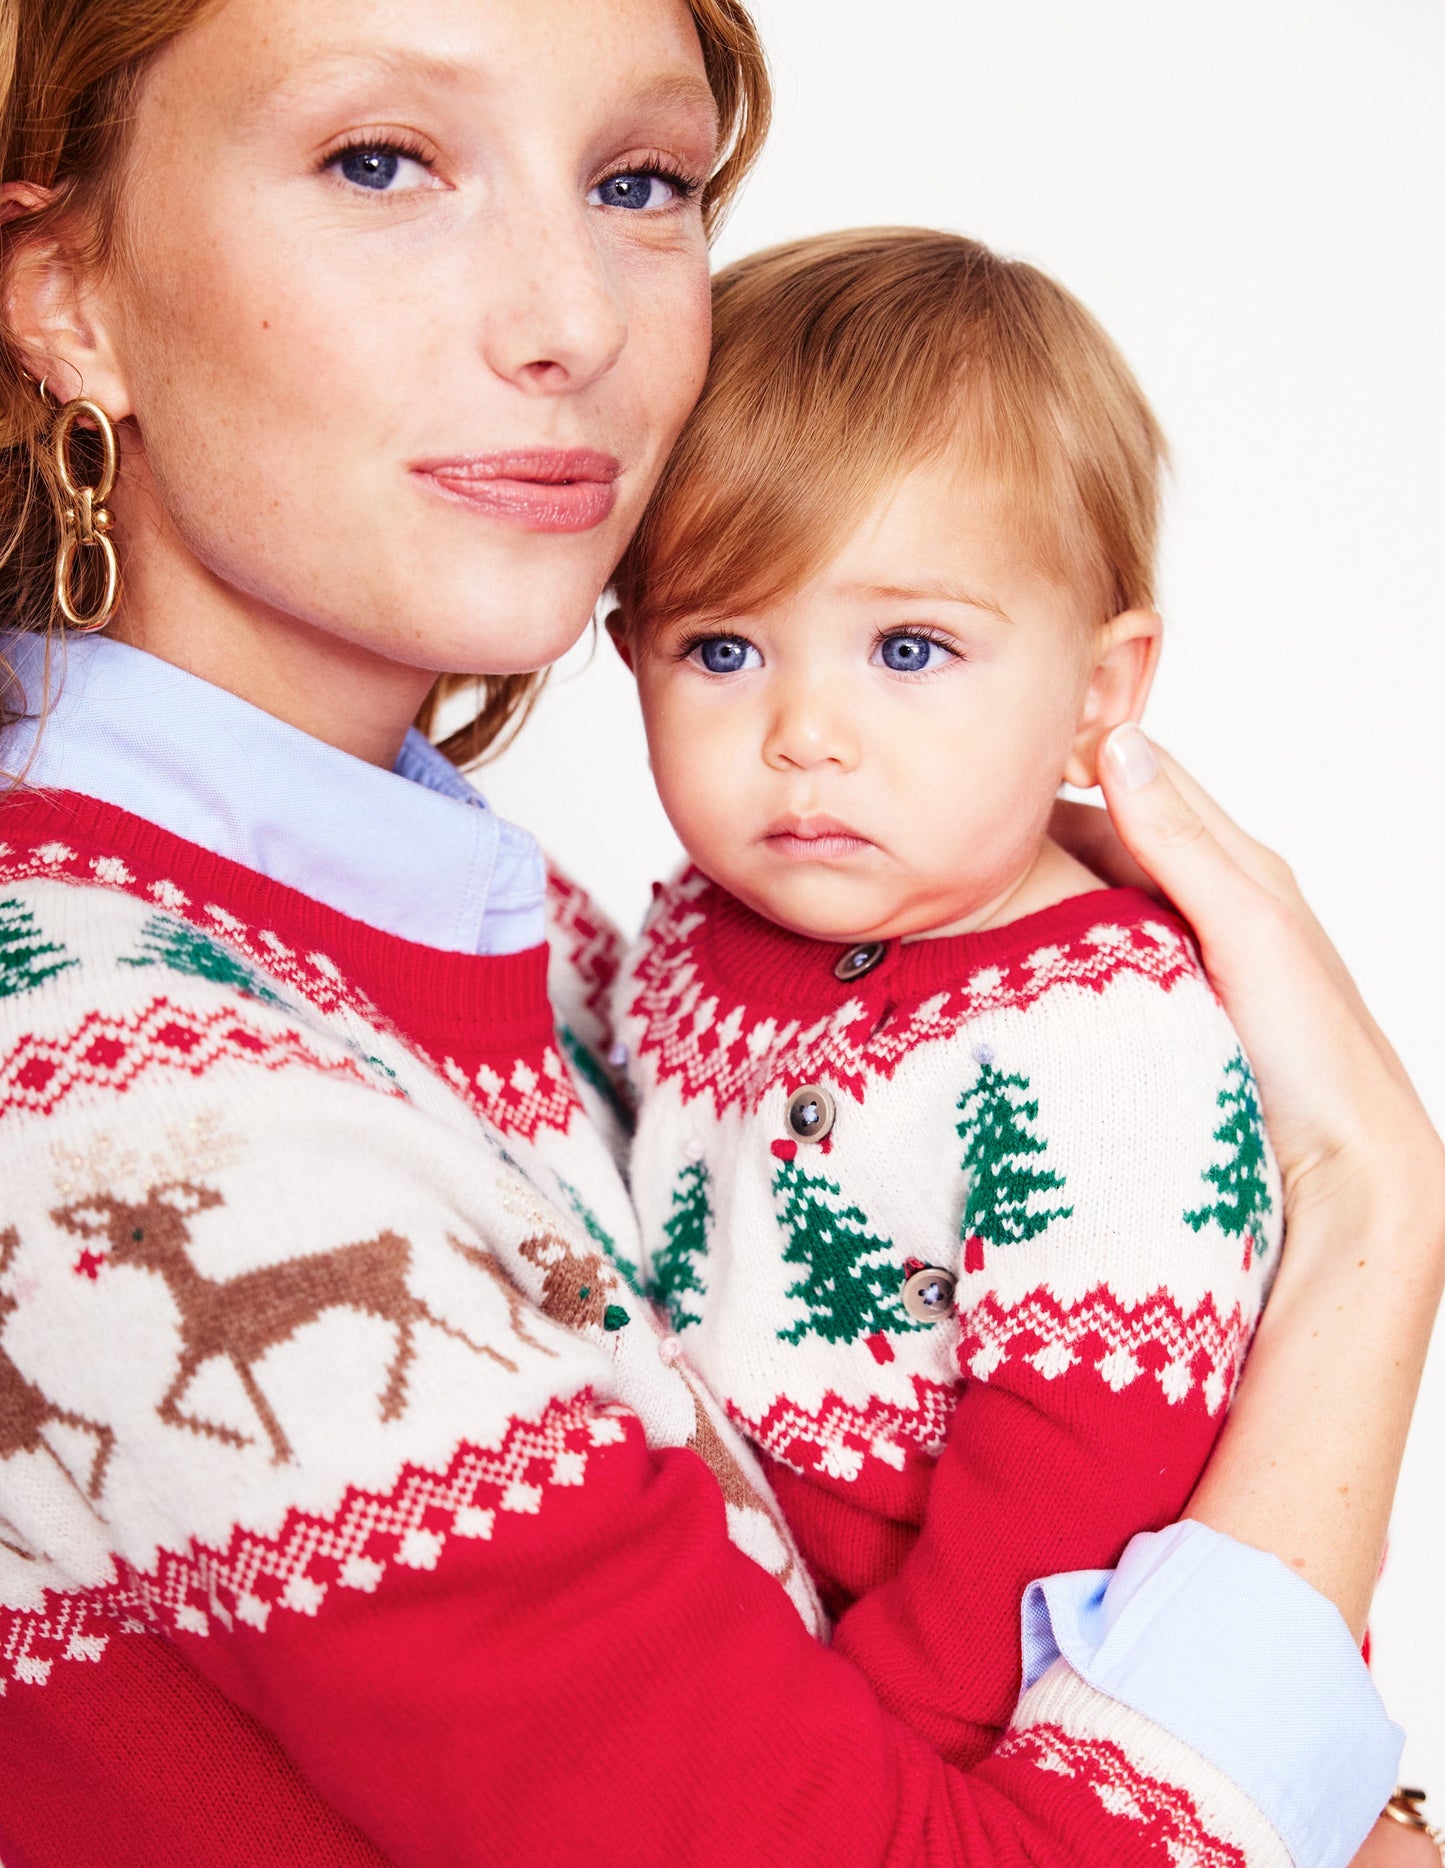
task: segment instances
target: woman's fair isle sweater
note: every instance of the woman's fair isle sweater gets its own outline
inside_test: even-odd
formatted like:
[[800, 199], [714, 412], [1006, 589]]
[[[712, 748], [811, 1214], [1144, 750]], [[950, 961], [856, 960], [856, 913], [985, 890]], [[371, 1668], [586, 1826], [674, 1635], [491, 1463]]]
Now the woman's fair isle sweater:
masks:
[[[640, 1246], [608, 1148], [585, 1118], [552, 1030], [542, 949], [495, 957], [437, 951], [379, 931], [114, 807], [76, 795], [19, 795], [0, 807], [0, 1854], [29, 1868], [186, 1864], [694, 1862], [1284, 1864], [1320, 1814], [1261, 1804], [1137, 1703], [1121, 1673], [1178, 1623], [1178, 1583], [1215, 1560], [1187, 1531], [1143, 1558], [1129, 1638], [1109, 1629], [1109, 1598], [1054, 1588], [1039, 1608], [1058, 1638], [988, 1761], [957, 1771], [881, 1702], [935, 1704], [937, 1659], [965, 1636], [890, 1626], [852, 1660], [818, 1643], [819, 1614], [774, 1502], [736, 1434], [665, 1347], [635, 1290]], [[1378, 1711], [1346, 1697], [1302, 1775], [1378, 1731]], [[1310, 1860], [1342, 1861], [1379, 1799], [1377, 1759], [1361, 1795]], [[1270, 1645], [1272, 1591], [1300, 1602], [1304, 1587], [1260, 1558], [1251, 1644]], [[601, 967], [596, 920], [562, 891], [557, 902], [584, 975]], [[970, 1528], [960, 1520], [936, 1551], [936, 1602], [957, 1591]], [[1260, 1752], [1276, 1706], [1243, 1708], [1230, 1734]], [[1320, 1647], [1345, 1636], [1323, 1610]]]
[[[1281, 1200], [1247, 1062], [1182, 928], [1146, 896], [1126, 889], [1085, 894], [991, 932], [845, 949], [782, 931], [692, 870], [660, 896], [617, 992], [639, 1120], [630, 1165], [647, 1284], [671, 1315], [679, 1351], [755, 1445], [849, 1655], [877, 1658], [902, 1629], [936, 1624], [947, 1603], [960, 1640], [938, 1642], [931, 1706], [884, 1695], [956, 1763], [977, 1760], [999, 1739], [1019, 1693], [1019, 1607], [1030, 1580], [1049, 1571], [1112, 1565], [1130, 1536], [1177, 1518], [1206, 1463], [1279, 1251]], [[943, 1599], [934, 1593], [951, 1559], [959, 1574]]]

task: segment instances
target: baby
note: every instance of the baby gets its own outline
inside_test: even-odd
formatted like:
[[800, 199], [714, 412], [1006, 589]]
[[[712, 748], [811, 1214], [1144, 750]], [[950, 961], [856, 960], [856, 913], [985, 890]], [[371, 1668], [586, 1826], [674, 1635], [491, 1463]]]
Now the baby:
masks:
[[[945, 233], [886, 230], [827, 235], [749, 258], [716, 280], [716, 348], [706, 391], [617, 576], [612, 633], [636, 676], [660, 798], [695, 865], [660, 894], [617, 1001], [639, 1117], [631, 1164], [651, 1292], [670, 1314], [678, 1346], [756, 1444], [814, 1576], [854, 1652], [891, 1619], [937, 1632], [939, 1708], [900, 1708], [957, 1761], [982, 1755], [1006, 1721], [1020, 1686], [1020, 1597], [1032, 1577], [1112, 1564], [1130, 1535], [1180, 1515], [1219, 1429], [1277, 1254], [1282, 1206], [1249, 1066], [1181, 925], [1141, 892], [1107, 889], [1047, 834], [1059, 784], [1092, 785], [1103, 735], [1143, 709], [1161, 638], [1152, 595], [1162, 437], [1138, 386], [1103, 331], [1065, 291], [1037, 271]], [[952, 1600], [922, 1587], [932, 1485], [950, 1487], [948, 1522], [971, 1524]]]

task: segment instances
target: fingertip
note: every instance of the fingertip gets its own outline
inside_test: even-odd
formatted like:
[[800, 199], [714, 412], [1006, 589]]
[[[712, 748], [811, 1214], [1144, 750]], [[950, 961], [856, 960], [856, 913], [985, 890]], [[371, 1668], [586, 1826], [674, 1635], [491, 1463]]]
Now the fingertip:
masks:
[[1160, 764], [1152, 744], [1141, 728], [1134, 722], [1125, 722], [1116, 727], [1106, 736], [1101, 749], [1101, 757], [1122, 790], [1129, 792], [1139, 791], [1159, 774]]

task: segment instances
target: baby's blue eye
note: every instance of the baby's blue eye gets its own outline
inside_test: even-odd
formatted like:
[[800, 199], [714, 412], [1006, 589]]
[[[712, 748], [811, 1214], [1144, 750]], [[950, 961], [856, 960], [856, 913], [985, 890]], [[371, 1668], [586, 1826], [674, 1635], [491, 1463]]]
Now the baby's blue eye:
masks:
[[719, 636], [705, 639], [695, 644], [691, 652], [692, 658], [711, 674], [724, 675], [761, 665], [761, 659], [755, 647], [742, 638], [727, 636]]
[[681, 192], [678, 186], [659, 174], [644, 171], [626, 173], [610, 177], [592, 190], [589, 199], [597, 205], [638, 211], [650, 208], [655, 210], [668, 206]]
[[929, 637], [915, 634], [900, 633], [885, 637], [878, 646], [874, 656], [890, 671], [908, 674], [917, 673], [938, 667], [952, 652], [943, 645]]

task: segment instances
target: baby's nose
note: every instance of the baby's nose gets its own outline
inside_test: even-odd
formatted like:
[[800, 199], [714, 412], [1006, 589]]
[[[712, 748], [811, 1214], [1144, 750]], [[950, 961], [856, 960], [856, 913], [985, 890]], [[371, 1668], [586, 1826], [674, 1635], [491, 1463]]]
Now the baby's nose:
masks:
[[768, 764], [807, 770], [830, 762], [850, 770], [858, 761], [859, 741], [850, 712], [839, 696], [831, 695], [823, 685], [798, 685], [779, 695], [771, 717], [763, 753]]

